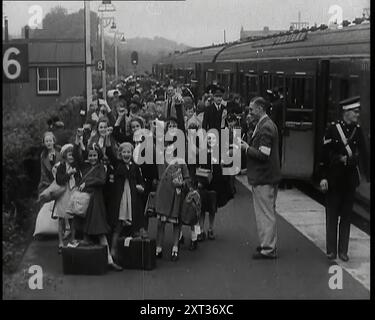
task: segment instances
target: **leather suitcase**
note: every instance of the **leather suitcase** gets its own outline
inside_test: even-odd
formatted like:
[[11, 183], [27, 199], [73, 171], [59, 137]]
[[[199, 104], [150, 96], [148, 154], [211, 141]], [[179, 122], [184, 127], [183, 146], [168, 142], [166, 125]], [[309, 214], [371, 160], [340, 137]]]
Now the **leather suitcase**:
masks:
[[63, 270], [64, 274], [83, 275], [100, 275], [106, 273], [108, 264], [107, 249], [105, 246], [95, 245], [90, 246], [79, 246], [74, 248], [70, 247], [64, 247], [62, 250]]
[[156, 267], [156, 241], [152, 239], [132, 238], [128, 238], [120, 237], [117, 244], [118, 254], [118, 262], [123, 268], [127, 269], [131, 269], [152, 270]]

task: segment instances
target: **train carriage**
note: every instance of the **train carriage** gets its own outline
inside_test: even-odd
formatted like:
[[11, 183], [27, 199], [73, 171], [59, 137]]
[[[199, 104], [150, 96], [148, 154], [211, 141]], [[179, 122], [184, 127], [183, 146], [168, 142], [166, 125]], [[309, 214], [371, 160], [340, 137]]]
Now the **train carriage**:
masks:
[[[253, 96], [264, 95], [268, 89], [282, 88], [284, 96], [282, 131], [282, 173], [285, 178], [308, 180], [313, 181], [320, 156], [322, 139], [327, 124], [338, 117], [338, 102], [351, 96], [360, 95], [362, 110], [361, 124], [365, 132], [368, 149], [370, 148], [370, 24], [363, 24], [334, 30], [328, 29], [324, 30], [299, 32], [269, 36], [261, 40], [239, 42], [218, 46], [190, 50], [175, 57], [176, 64], [170, 63], [175, 68], [192, 68], [202, 90], [215, 79], [224, 86], [227, 92], [238, 92], [244, 97], [247, 104]], [[358, 189], [369, 197], [369, 185]]]

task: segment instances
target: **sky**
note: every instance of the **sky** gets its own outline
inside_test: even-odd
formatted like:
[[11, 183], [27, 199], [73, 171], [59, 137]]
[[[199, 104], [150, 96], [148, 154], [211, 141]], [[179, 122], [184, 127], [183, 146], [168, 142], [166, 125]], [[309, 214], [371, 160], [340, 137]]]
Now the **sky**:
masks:
[[[283, 30], [288, 30], [291, 21], [298, 21], [298, 11], [301, 11], [301, 20], [314, 24], [315, 22], [328, 24], [330, 16], [329, 10], [331, 6], [338, 6], [342, 9], [343, 19], [351, 19], [362, 16], [362, 8], [370, 8], [370, 0], [241, 0], [188, 0], [184, 1], [112, 1], [117, 10], [114, 14], [118, 30], [124, 33], [126, 38], [143, 37], [151, 38], [158, 36], [191, 46], [201, 46], [222, 43], [225, 29], [227, 42], [239, 39], [241, 25], [246, 30], [260, 30], [267, 25], [270, 29]], [[59, 5], [67, 8], [69, 13], [77, 11], [82, 8], [84, 1], [3, 1], [3, 15], [8, 16], [9, 24], [9, 33], [13, 35], [19, 35], [21, 29], [31, 17], [29, 11], [32, 5], [39, 5], [44, 16], [52, 8]], [[96, 12], [101, 1], [90, 1], [90, 9]]]

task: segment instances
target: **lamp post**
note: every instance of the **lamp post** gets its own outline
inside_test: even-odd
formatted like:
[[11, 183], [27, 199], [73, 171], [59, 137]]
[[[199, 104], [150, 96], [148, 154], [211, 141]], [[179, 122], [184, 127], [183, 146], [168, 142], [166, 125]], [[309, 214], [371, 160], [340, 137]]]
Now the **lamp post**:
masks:
[[104, 13], [109, 12], [113, 12], [116, 10], [113, 4], [111, 4], [111, 1], [102, 1], [102, 3], [97, 10], [101, 13], [100, 22], [101, 44], [101, 59], [102, 59], [104, 63], [104, 67], [102, 71], [102, 81], [103, 99], [106, 100], [106, 78], [105, 57], [105, 51], [104, 53], [105, 45], [104, 32], [104, 28], [110, 25], [111, 22], [114, 22], [114, 17], [108, 17], [104, 16]]
[[118, 78], [118, 42], [117, 37], [118, 35], [122, 38], [120, 38], [120, 42], [126, 42], [126, 40], [124, 34], [125, 33], [119, 32], [120, 31], [116, 30], [116, 26], [115, 22], [113, 22], [111, 28], [113, 31], [114, 29], [114, 57], [115, 75], [115, 79], [117, 82]]

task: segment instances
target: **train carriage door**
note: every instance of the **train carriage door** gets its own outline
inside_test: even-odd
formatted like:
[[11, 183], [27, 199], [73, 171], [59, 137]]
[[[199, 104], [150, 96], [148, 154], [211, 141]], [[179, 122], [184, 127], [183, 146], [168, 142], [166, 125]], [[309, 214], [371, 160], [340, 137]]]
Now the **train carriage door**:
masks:
[[214, 69], [209, 69], [206, 71], [205, 78], [205, 88], [210, 85], [214, 81], [215, 77], [215, 73]]
[[246, 105], [249, 105], [251, 99], [259, 95], [259, 79], [258, 75], [254, 74], [246, 74], [245, 92], [246, 96], [245, 99]]
[[287, 178], [310, 179], [313, 173], [314, 157], [314, 114], [315, 106], [314, 93], [315, 83], [313, 77], [303, 76], [291, 76], [286, 78], [286, 86], [285, 91], [286, 107], [284, 128], [283, 132], [282, 155], [282, 170], [283, 176]]

